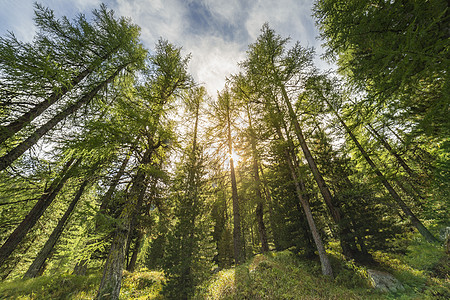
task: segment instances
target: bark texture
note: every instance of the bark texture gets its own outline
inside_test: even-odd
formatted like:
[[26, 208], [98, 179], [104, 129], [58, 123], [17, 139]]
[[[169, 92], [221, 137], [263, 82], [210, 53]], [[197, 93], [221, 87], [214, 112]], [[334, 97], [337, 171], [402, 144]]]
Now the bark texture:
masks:
[[[145, 183], [146, 179], [146, 172], [140, 167], [133, 179], [133, 184], [130, 189], [127, 201], [124, 208], [119, 217], [121, 221], [115, 231], [109, 254], [104, 267], [103, 277], [102, 278], [97, 296], [97, 299], [103, 299], [114, 300], [119, 299], [123, 269], [125, 264], [126, 256], [127, 242], [130, 234], [133, 229], [134, 218], [139, 213], [144, 198], [146, 187]], [[150, 163], [153, 148], [148, 148], [144, 154], [141, 163], [143, 165]]]

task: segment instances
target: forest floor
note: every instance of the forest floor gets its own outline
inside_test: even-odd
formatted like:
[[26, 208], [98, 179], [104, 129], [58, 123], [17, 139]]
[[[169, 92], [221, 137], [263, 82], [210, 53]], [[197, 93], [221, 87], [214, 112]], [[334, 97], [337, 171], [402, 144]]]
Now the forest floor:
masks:
[[[441, 248], [418, 242], [409, 246], [407, 253], [399, 254], [373, 253], [377, 269], [388, 272], [396, 277], [404, 287], [404, 291], [383, 293], [373, 289], [367, 277], [367, 268], [343, 259], [339, 254], [330, 252], [335, 278], [331, 280], [321, 275], [319, 262], [315, 260], [308, 260], [289, 251], [271, 252], [265, 255], [256, 255], [237, 268], [225, 269], [215, 274], [197, 290], [194, 299], [386, 299], [450, 299], [450, 274], [449, 256], [445, 254]], [[57, 274], [25, 280], [18, 279], [4, 282], [0, 285], [0, 299], [94, 299], [101, 277], [101, 271], [91, 271], [90, 275], [82, 276], [63, 274]], [[144, 270], [132, 273], [125, 272], [122, 284], [121, 299], [164, 299], [160, 293], [164, 283], [164, 272]]]

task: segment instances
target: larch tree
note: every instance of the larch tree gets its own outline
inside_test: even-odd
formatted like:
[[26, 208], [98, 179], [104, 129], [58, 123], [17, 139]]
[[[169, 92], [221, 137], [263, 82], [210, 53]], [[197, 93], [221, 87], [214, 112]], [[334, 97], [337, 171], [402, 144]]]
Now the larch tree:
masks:
[[119, 217], [120, 225], [116, 228], [110, 250], [105, 265], [98, 293], [97, 299], [118, 299], [121, 285], [122, 273], [124, 266], [128, 238], [135, 225], [135, 215], [139, 213], [144, 199], [148, 177], [148, 167], [153, 161], [155, 151], [170, 142], [170, 135], [165, 137], [164, 129], [161, 133], [161, 124], [166, 113], [166, 106], [183, 90], [191, 86], [192, 80], [187, 71], [188, 57], [182, 57], [180, 48], [175, 47], [165, 40], [160, 40], [156, 47], [156, 53], [150, 57], [148, 67], [144, 72], [145, 83], [130, 89], [124, 93], [123, 97], [128, 103], [128, 120], [136, 122], [139, 135], [136, 145], [138, 160], [138, 168], [132, 179], [132, 184], [126, 194], [125, 205]]
[[[21, 48], [32, 48], [32, 45], [23, 45], [13, 37], [2, 40], [2, 46], [8, 50], [3, 52], [12, 56], [5, 58], [4, 62], [1, 82], [7, 84], [0, 89], [9, 97], [4, 100], [11, 102], [10, 108], [14, 110], [14, 101], [22, 101], [25, 96], [9, 91], [19, 89], [24, 90], [36, 88], [42, 80], [36, 72], [42, 72], [40, 67], [29, 67], [34, 65], [33, 60], [50, 60], [47, 64], [58, 66], [74, 77], [66, 79], [60, 71], [50, 70], [50, 78], [61, 78], [60, 82], [52, 83], [50, 87], [45, 87], [43, 91], [32, 91], [31, 95], [38, 95], [28, 105], [32, 107], [21, 116], [8, 116], [9, 124], [2, 127], [1, 140], [7, 140], [41, 114], [50, 106], [58, 101], [62, 102], [51, 117], [42, 120], [30, 134], [6, 151], [1, 153], [0, 162], [0, 171], [8, 167], [26, 151], [36, 144], [40, 139], [63, 120], [91, 102], [99, 92], [103, 90], [116, 79], [124, 69], [142, 67], [145, 51], [138, 42], [139, 28], [131, 24], [125, 19], [116, 20], [112, 12], [107, 10], [105, 6], [93, 12], [96, 17], [94, 25], [87, 23], [84, 16], [80, 16], [76, 24], [71, 24], [65, 17], [61, 20], [55, 20], [52, 10], [37, 6], [36, 15], [36, 21], [41, 30], [36, 40], [36, 48], [45, 50], [46, 46], [49, 53], [38, 53], [31, 57], [25, 57], [21, 70], [15, 67], [16, 62], [21, 59], [21, 51], [14, 51], [14, 47]], [[65, 98], [70, 89], [75, 89], [72, 94]], [[90, 54], [90, 56], [80, 56], [77, 52]], [[25, 56], [31, 56], [30, 51], [25, 51]], [[79, 65], [86, 66], [81, 70], [77, 70]], [[51, 51], [67, 51], [56, 54]], [[70, 58], [78, 58], [78, 61], [70, 61]], [[98, 45], [93, 45], [94, 41], [102, 43]], [[57, 60], [67, 58], [68, 62]], [[50, 94], [44, 92], [50, 88]], [[37, 61], [38, 66], [43, 63]], [[54, 55], [56, 60], [51, 60]]]

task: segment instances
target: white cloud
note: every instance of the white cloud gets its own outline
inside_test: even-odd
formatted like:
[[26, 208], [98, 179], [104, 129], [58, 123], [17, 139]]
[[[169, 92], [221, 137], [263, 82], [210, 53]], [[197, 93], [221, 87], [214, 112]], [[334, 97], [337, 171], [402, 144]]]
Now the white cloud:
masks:
[[118, 15], [129, 17], [133, 20], [132, 21], [140, 26], [142, 30], [141, 36], [146, 46], [152, 48], [160, 37], [173, 41], [180, 39], [183, 33], [183, 23], [184, 7], [176, 0], [134, 0], [130, 1], [126, 0], [118, 0], [113, 7]]
[[244, 53], [238, 49], [240, 49], [240, 45], [233, 42], [227, 42], [217, 37], [213, 37], [211, 38], [204, 38], [187, 41], [186, 40], [185, 49], [192, 52], [192, 58], [190, 66], [194, 77], [199, 83], [204, 83], [210, 95], [215, 96], [217, 91], [223, 89], [225, 82], [225, 77], [229, 76], [230, 74], [238, 72], [237, 62], [244, 59]]
[[[209, 93], [213, 96], [224, 87], [226, 77], [238, 71], [237, 63], [245, 58], [245, 51], [249, 43], [253, 43], [259, 34], [262, 23], [267, 22], [278, 33], [284, 37], [290, 36], [293, 41], [300, 41], [303, 46], [313, 46], [320, 49], [320, 42], [315, 39], [317, 34], [311, 14], [312, 0], [261, 0], [257, 1], [235, 0], [113, 0], [74, 0], [70, 1], [50, 0], [40, 0], [40, 3], [53, 9], [58, 17], [68, 15], [70, 19], [80, 12], [90, 16], [90, 11], [99, 6], [100, 2], [104, 2], [120, 16], [130, 17], [132, 21], [141, 27], [141, 38], [145, 46], [151, 50], [160, 37], [164, 38], [178, 46], [182, 46], [185, 53], [192, 53], [190, 71], [198, 82], [205, 84]], [[6, 1], [0, 12], [0, 31], [3, 36], [8, 29], [14, 31], [20, 39], [30, 41], [34, 35], [33, 14], [33, 0]], [[205, 10], [195, 14], [189, 14], [189, 3], [202, 4], [195, 6]], [[194, 16], [212, 18], [206, 22], [200, 20], [192, 20]], [[316, 63], [323, 68], [328, 66], [317, 59]], [[192, 26], [201, 26], [194, 31]]]

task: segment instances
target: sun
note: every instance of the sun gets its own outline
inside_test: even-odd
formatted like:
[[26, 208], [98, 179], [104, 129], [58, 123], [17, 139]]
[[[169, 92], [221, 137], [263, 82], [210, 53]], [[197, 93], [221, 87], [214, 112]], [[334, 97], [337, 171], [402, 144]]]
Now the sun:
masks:
[[233, 160], [233, 163], [237, 165], [240, 160], [241, 160], [241, 156], [237, 154], [238, 153], [233, 150], [232, 151], [232, 154], [230, 154], [232, 155], [228, 154], [228, 158]]
[[231, 155], [228, 153], [224, 162], [224, 165], [225, 169], [229, 170], [230, 168], [230, 162], [232, 159], [234, 167], [237, 167], [238, 163], [241, 161], [241, 156], [236, 152], [233, 150]]

